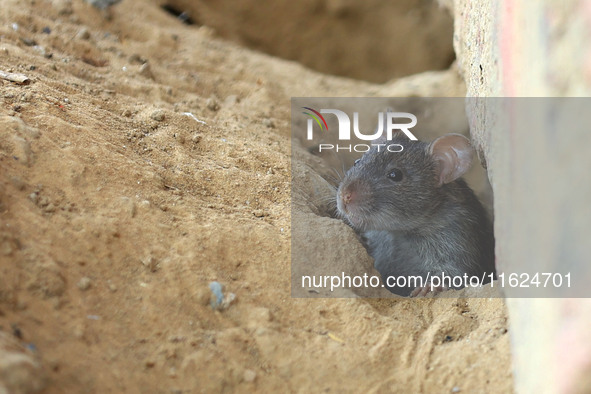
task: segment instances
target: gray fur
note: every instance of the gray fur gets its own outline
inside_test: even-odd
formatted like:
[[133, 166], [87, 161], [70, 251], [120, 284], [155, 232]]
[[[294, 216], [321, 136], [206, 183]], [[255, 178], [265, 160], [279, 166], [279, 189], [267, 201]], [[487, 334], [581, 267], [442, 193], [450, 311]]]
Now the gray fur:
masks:
[[[494, 272], [494, 241], [492, 225], [484, 209], [470, 188], [460, 179], [439, 186], [437, 165], [428, 152], [429, 143], [410, 140], [399, 133], [387, 144], [400, 144], [404, 146], [403, 152], [391, 153], [384, 149], [380, 153], [375, 146], [363, 156], [360, 161], [348, 171], [337, 192], [337, 204], [339, 215], [360, 234], [368, 251], [375, 261], [375, 267], [385, 280], [386, 276], [418, 275], [424, 278], [444, 272], [448, 275], [478, 275]], [[403, 180], [398, 183], [387, 177], [394, 168], [403, 172]], [[355, 192], [356, 203], [346, 205], [343, 201], [343, 192]], [[413, 288], [409, 287], [401, 288], [395, 287], [388, 290], [401, 295], [409, 295]], [[373, 143], [386, 143], [382, 140]]]

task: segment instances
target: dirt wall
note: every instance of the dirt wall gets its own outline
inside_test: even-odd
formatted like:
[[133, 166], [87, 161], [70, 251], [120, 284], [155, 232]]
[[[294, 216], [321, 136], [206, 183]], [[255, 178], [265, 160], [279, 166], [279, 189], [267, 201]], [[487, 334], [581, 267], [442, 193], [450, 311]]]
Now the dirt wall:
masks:
[[[291, 178], [301, 178], [300, 211], [312, 224], [328, 227], [328, 240], [349, 245], [340, 264], [371, 263], [359, 241], [343, 222], [316, 215], [307, 187], [316, 174], [307, 171], [305, 161], [315, 159], [306, 151], [292, 168], [290, 153], [289, 101], [292, 96], [462, 95], [465, 89], [455, 70], [429, 73], [380, 85], [320, 74], [297, 64], [249, 50], [219, 38], [209, 26], [186, 26], [152, 2], [126, 0], [103, 12], [82, 1], [56, 0], [50, 2], [4, 0], [0, 14], [0, 70], [25, 75], [30, 81], [26, 86], [0, 78], [0, 329], [11, 338], [0, 346], [0, 391], [57, 393], [70, 392], [333, 392], [509, 392], [512, 386], [507, 315], [502, 299], [488, 298], [400, 300], [330, 299], [296, 299], [290, 294]], [[222, 284], [227, 308], [213, 308], [217, 301], [209, 286], [212, 281]]]
[[[532, 272], [558, 272], [569, 266], [578, 277], [589, 277], [588, 260], [591, 251], [586, 240], [591, 233], [591, 214], [588, 203], [591, 193], [586, 172], [590, 165], [586, 148], [590, 140], [586, 127], [572, 127], [552, 121], [565, 116], [559, 101], [547, 99], [547, 110], [540, 110], [536, 120], [526, 128], [519, 124], [518, 107], [510, 108], [500, 105], [478, 105], [468, 108], [471, 134], [479, 149], [482, 160], [488, 164], [488, 173], [495, 196], [495, 224], [497, 268], [511, 272], [529, 261]], [[535, 97], [588, 96], [590, 91], [589, 68], [589, 4], [583, 1], [554, 1], [522, 2], [509, 0], [497, 1], [453, 1], [455, 20], [454, 47], [458, 56], [458, 67], [465, 79], [468, 96]], [[507, 303], [511, 320], [512, 349], [516, 388], [518, 392], [557, 392], [582, 393], [591, 391], [588, 378], [591, 374], [591, 350], [588, 327], [591, 323], [591, 304], [588, 299], [509, 299]], [[575, 121], [586, 125], [589, 119], [580, 111]]]

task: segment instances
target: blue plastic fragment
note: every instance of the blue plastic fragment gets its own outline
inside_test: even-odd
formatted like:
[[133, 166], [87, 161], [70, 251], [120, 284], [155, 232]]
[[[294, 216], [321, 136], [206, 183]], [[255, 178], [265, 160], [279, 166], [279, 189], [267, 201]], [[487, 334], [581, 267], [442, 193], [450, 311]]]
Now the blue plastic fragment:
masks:
[[223, 300], [222, 286], [219, 282], [215, 281], [209, 284], [210, 289], [215, 296], [217, 300], [212, 300], [211, 305], [213, 309], [216, 309], [222, 304]]

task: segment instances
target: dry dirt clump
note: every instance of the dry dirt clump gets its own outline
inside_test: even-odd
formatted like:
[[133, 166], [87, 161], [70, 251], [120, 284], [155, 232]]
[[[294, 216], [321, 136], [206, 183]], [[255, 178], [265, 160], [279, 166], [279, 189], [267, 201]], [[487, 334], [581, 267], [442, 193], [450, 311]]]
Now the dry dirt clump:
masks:
[[213, 27], [220, 36], [247, 47], [290, 60], [295, 60], [308, 67], [326, 73], [381, 83], [396, 78], [419, 72], [447, 69], [455, 57], [452, 45], [453, 21], [449, 12], [443, 10], [438, 1], [430, 0], [363, 0], [230, 0], [218, 1], [196, 0], [151, 0], [190, 23]]
[[[455, 392], [511, 391], [511, 380], [506, 311], [502, 299], [426, 299], [422, 300], [294, 299], [290, 292], [291, 187], [289, 97], [300, 95], [373, 95], [419, 91], [428, 86], [448, 92], [462, 92], [452, 70], [381, 86], [321, 75], [296, 64], [246, 50], [216, 38], [208, 27], [185, 26], [151, 2], [126, 0], [104, 12], [78, 0], [31, 1], [3, 0], [0, 15], [0, 70], [28, 76], [28, 85], [0, 79], [0, 357], [0, 392], [14, 382], [5, 376], [16, 369], [23, 377], [12, 392], [32, 392], [43, 386], [46, 393], [281, 391], [302, 392]], [[214, 309], [210, 281], [222, 284], [227, 307]], [[312, 220], [324, 220], [337, 234], [348, 229], [335, 219], [315, 217], [302, 206]], [[362, 245], [352, 243], [352, 248], [362, 255]]]

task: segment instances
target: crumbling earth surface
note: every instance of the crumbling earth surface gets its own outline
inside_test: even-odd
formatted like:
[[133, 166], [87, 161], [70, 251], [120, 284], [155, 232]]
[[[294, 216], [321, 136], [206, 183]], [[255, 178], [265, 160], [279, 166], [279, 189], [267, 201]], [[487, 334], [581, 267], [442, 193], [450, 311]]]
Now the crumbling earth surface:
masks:
[[[0, 71], [27, 75], [28, 85], [0, 79], [0, 392], [184, 392], [279, 391], [302, 392], [509, 392], [512, 384], [506, 310], [501, 298], [485, 298], [367, 299], [356, 298], [328, 299], [292, 298], [290, 281], [291, 193], [291, 152], [289, 98], [295, 96], [431, 95], [461, 95], [463, 91], [454, 70], [427, 74], [379, 85], [318, 74], [297, 64], [247, 50], [219, 38], [211, 27], [184, 25], [152, 2], [127, 0], [103, 12], [82, 1], [4, 0], [0, 12]], [[300, 183], [297, 194], [299, 214], [313, 225], [323, 223], [327, 242], [348, 240], [352, 256], [359, 256], [359, 264], [372, 264], [350, 229], [337, 220], [317, 215], [306, 201], [309, 191]], [[224, 296], [236, 295], [225, 309], [212, 309], [211, 281], [222, 283]], [[303, 150], [294, 166], [294, 179], [305, 181], [306, 162], [315, 159]], [[337, 251], [327, 246], [323, 258], [336, 261]]]

